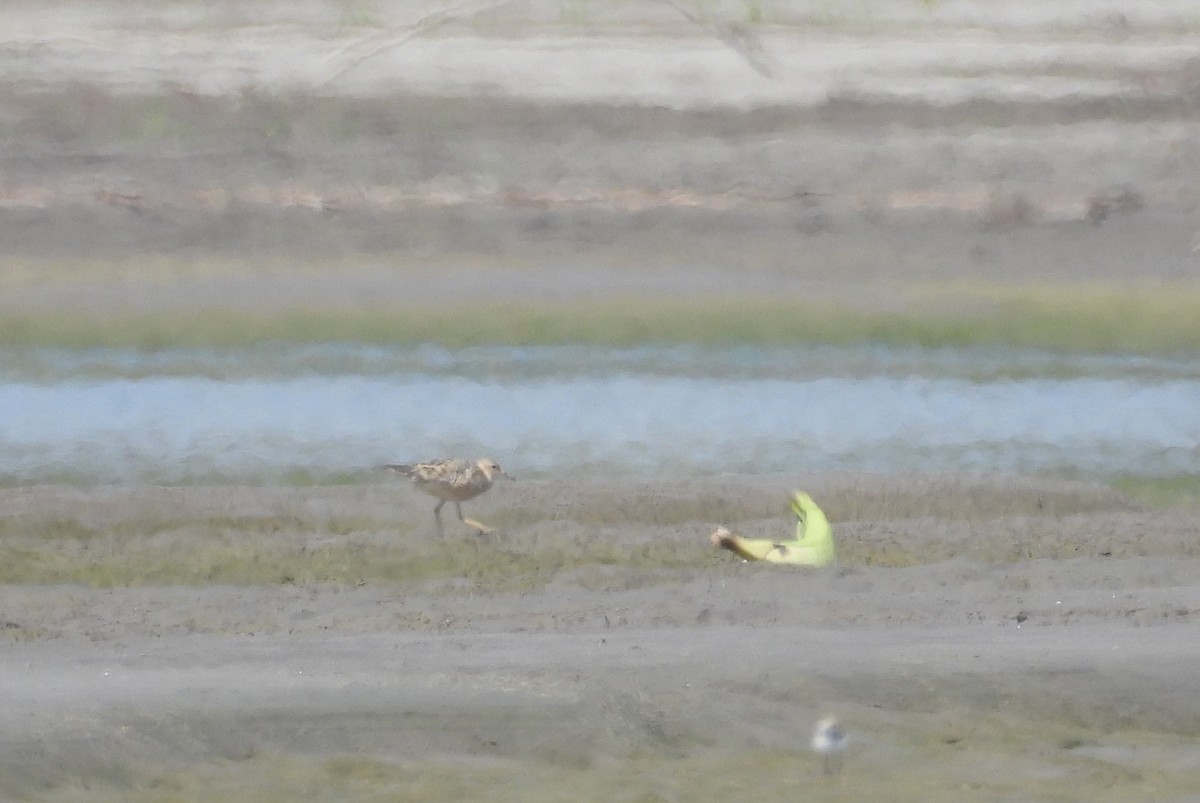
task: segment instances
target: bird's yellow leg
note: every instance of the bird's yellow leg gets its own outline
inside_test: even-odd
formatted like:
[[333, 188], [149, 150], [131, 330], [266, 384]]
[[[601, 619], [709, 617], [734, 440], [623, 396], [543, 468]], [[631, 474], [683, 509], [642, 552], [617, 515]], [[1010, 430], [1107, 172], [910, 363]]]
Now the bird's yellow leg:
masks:
[[487, 526], [472, 518], [466, 517], [462, 521], [470, 527], [476, 530], [481, 534], [489, 534], [495, 531], [495, 528]]
[[487, 534], [494, 532], [494, 528], [485, 525], [475, 519], [463, 516], [460, 503], [455, 502], [456, 510], [461, 521], [469, 527], [476, 530], [481, 534]]

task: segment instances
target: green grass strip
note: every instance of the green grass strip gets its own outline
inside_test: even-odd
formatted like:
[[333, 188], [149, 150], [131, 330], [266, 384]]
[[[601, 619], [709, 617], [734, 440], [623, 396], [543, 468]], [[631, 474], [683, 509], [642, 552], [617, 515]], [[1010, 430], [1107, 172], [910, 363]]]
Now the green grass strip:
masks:
[[872, 342], [886, 345], [939, 347], [1006, 346], [1081, 352], [1179, 355], [1200, 353], [1200, 284], [1054, 286], [935, 286], [906, 290], [883, 308], [869, 309], [848, 298], [772, 297], [621, 298], [554, 303], [473, 301], [434, 307], [405, 306], [348, 310], [312, 307], [262, 310], [199, 309], [185, 312], [111, 312], [49, 311], [0, 317], [0, 347], [123, 347], [150, 350], [180, 347], [237, 347], [265, 342], [399, 344], [429, 342], [454, 347], [486, 344], [539, 345], [570, 343], [627, 346], [650, 343], [759, 344]]

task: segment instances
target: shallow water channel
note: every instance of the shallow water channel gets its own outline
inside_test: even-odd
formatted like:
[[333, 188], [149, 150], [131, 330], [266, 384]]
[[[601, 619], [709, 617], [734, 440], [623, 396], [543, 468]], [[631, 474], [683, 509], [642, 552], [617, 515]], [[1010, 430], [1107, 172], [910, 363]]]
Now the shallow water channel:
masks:
[[12, 484], [46, 481], [125, 483], [345, 481], [365, 476], [378, 463], [449, 455], [492, 455], [511, 472], [525, 477], [615, 473], [645, 475], [845, 470], [879, 472], [950, 470], [1048, 473], [1097, 477], [1200, 474], [1200, 361], [979, 350], [854, 347], [480, 347], [454, 351], [432, 346], [383, 347], [354, 345], [301, 346], [270, 344], [240, 350], [94, 351], [27, 350], [0, 355], [0, 481]]

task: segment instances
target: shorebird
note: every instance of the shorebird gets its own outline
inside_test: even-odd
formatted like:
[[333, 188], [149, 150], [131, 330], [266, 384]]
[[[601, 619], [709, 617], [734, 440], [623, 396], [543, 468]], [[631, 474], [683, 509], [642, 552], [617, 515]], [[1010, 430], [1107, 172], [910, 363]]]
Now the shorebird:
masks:
[[473, 519], [464, 517], [460, 503], [480, 495], [492, 487], [496, 475], [509, 477], [493, 459], [484, 457], [473, 461], [462, 459], [442, 459], [409, 464], [390, 464], [385, 467], [411, 479], [415, 486], [426, 493], [439, 499], [434, 511], [438, 532], [442, 533], [441, 509], [447, 501], [453, 502], [460, 521], [483, 534], [490, 533], [493, 529]]
[[836, 554], [831, 525], [825, 515], [808, 494], [797, 491], [791, 496], [791, 508], [797, 519], [795, 540], [777, 541], [769, 539], [751, 539], [734, 534], [724, 527], [720, 527], [709, 537], [713, 546], [729, 550], [747, 560], [761, 560], [774, 563], [819, 567], [831, 566], [835, 561]]
[[830, 775], [835, 774], [840, 771], [842, 764], [842, 754], [845, 750], [847, 745], [847, 738], [838, 720], [831, 716], [820, 719], [816, 724], [811, 742], [812, 749], [822, 756], [824, 774]]

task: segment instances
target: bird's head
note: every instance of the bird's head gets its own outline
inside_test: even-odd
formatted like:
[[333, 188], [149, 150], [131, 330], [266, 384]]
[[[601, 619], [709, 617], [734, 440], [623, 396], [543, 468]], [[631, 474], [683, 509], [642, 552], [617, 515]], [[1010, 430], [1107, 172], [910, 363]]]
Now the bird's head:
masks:
[[510, 475], [508, 475], [494, 459], [484, 457], [477, 460], [476, 464], [489, 480], [493, 480], [497, 476], [503, 476], [511, 479]]
[[845, 734], [838, 719], [832, 716], [824, 716], [816, 724], [813, 735], [812, 744], [814, 750], [824, 753], [839, 751], [845, 744]]

